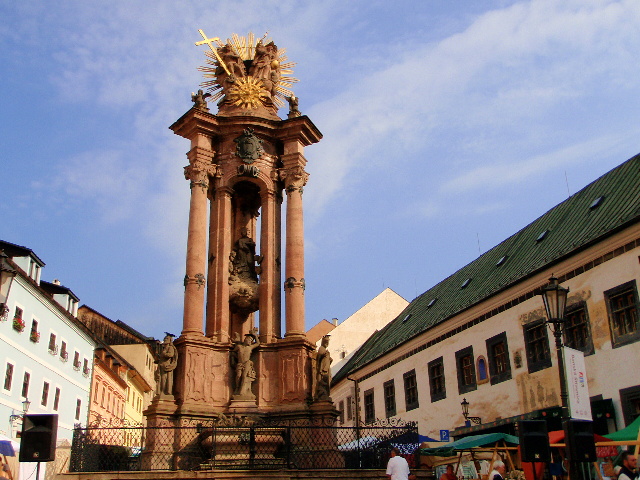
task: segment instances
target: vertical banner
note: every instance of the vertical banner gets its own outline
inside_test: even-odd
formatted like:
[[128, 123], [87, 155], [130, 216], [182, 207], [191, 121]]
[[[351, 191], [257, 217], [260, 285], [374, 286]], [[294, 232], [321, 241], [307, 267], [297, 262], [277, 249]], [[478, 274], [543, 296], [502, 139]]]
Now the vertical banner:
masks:
[[568, 394], [569, 409], [571, 418], [575, 419], [592, 421], [592, 416], [584, 356], [583, 352], [567, 347], [563, 347], [565, 370], [565, 376]]

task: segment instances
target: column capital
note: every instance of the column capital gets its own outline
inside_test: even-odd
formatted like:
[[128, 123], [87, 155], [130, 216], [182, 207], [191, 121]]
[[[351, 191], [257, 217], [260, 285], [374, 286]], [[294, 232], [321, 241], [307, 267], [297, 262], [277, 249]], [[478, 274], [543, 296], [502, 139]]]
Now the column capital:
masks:
[[302, 166], [295, 166], [290, 168], [280, 170], [280, 178], [285, 184], [287, 193], [288, 192], [299, 190], [302, 192], [302, 187], [306, 184], [310, 174], [306, 172]]
[[216, 152], [200, 147], [194, 147], [187, 153], [187, 157], [190, 161], [189, 165], [184, 167], [184, 171], [185, 179], [190, 180], [190, 187], [199, 186], [206, 192], [209, 186], [209, 177], [216, 175], [218, 167], [213, 161], [213, 158]]

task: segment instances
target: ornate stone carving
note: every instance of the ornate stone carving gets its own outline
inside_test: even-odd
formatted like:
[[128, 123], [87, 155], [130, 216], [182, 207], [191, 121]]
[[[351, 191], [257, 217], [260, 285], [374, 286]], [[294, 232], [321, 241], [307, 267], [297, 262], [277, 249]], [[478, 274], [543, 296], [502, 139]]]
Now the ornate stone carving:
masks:
[[261, 263], [263, 257], [259, 256], [255, 254], [255, 243], [250, 236], [247, 228], [240, 229], [241, 237], [236, 241], [233, 249], [230, 255], [229, 278], [230, 292], [229, 300], [233, 311], [244, 314], [248, 314], [257, 310], [259, 306], [259, 296], [258, 281], [259, 267], [256, 267], [256, 262]]
[[191, 98], [195, 108], [202, 111], [209, 111], [206, 99], [212, 95], [209, 93], [204, 93], [203, 90], [199, 89], [196, 94], [192, 93]]
[[241, 341], [237, 332], [234, 341], [235, 345], [231, 355], [231, 363], [235, 370], [234, 394], [232, 399], [241, 400], [255, 400], [255, 396], [251, 389], [252, 383], [256, 380], [257, 376], [251, 356], [253, 352], [260, 344], [257, 329], [253, 328], [251, 332], [245, 335], [244, 341]]
[[298, 190], [302, 193], [302, 188], [307, 182], [309, 175], [302, 166], [298, 166], [288, 169], [281, 169], [280, 174], [281, 180], [285, 182], [287, 192]]
[[233, 140], [236, 144], [236, 154], [244, 163], [251, 164], [261, 156], [264, 152], [262, 145], [262, 140], [256, 136], [252, 128], [248, 128], [244, 130], [243, 134]]
[[303, 278], [299, 281], [297, 281], [294, 277], [290, 277], [285, 280], [284, 284], [284, 288], [289, 290], [289, 292], [291, 292], [293, 288], [300, 287], [304, 291], [306, 288], [306, 283], [304, 278]]
[[298, 108], [299, 100], [295, 95], [291, 95], [293, 96], [287, 97], [288, 104], [289, 102], [289, 107], [288, 118], [292, 118], [296, 117], [301, 116], [301, 113]]
[[217, 171], [217, 165], [213, 163], [208, 163], [196, 158], [188, 165], [184, 167], [184, 171], [185, 179], [190, 181], [190, 188], [192, 189], [196, 186], [202, 187], [205, 191], [208, 189], [210, 176], [215, 176]]
[[319, 401], [332, 401], [330, 395], [331, 373], [331, 366], [332, 360], [328, 347], [330, 335], [326, 335], [322, 337], [321, 345], [318, 349], [315, 357], [316, 367], [316, 378], [315, 385], [314, 400]]
[[237, 168], [237, 172], [238, 176], [244, 176], [249, 177], [256, 178], [259, 176], [260, 170], [258, 167], [251, 165], [246, 165], [242, 164], [244, 165], [238, 165]]
[[191, 277], [187, 274], [185, 275], [184, 280], [184, 284], [185, 288], [189, 283], [193, 283], [197, 285], [198, 285], [198, 290], [206, 284], [206, 278], [203, 273], [199, 273], [192, 277]]
[[158, 365], [157, 369], [159, 377], [159, 381], [157, 384], [157, 392], [160, 396], [173, 395], [174, 371], [176, 369], [178, 360], [178, 353], [176, 348], [173, 344], [173, 335], [167, 333], [163, 341], [159, 346], [158, 351]]
[[304, 371], [302, 356], [301, 352], [291, 352], [282, 356], [280, 368], [281, 390], [281, 402], [291, 402], [304, 400], [304, 390], [303, 385], [307, 380]]

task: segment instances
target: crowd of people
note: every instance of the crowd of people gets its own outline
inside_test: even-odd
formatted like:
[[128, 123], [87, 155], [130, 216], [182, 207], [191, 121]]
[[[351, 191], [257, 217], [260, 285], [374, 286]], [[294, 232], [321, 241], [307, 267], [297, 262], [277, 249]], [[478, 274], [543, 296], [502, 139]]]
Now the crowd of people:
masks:
[[[618, 465], [614, 468], [614, 474], [610, 480], [640, 480], [640, 476], [637, 467], [637, 458], [632, 451], [623, 451], [619, 456], [617, 460]], [[407, 460], [401, 456], [399, 449], [394, 447], [391, 451], [389, 460], [387, 466], [386, 474], [389, 480], [412, 480], [417, 477], [411, 474]], [[498, 460], [493, 462], [492, 466], [492, 470], [487, 477], [487, 480], [505, 480], [506, 476], [506, 467], [504, 461]], [[452, 464], [446, 465], [446, 471], [440, 476], [439, 480], [458, 480]]]

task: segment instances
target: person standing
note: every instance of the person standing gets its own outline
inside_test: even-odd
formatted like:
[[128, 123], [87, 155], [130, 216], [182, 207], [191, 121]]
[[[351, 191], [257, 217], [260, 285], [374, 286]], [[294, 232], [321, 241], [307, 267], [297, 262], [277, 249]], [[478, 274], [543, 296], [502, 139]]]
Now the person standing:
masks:
[[637, 457], [627, 450], [621, 454], [622, 466], [618, 476], [618, 480], [634, 480], [638, 477], [636, 472], [637, 462]]
[[394, 447], [391, 450], [391, 457], [388, 463], [386, 473], [387, 477], [391, 480], [408, 480], [409, 478], [410, 470], [407, 461], [401, 456], [398, 448]]

